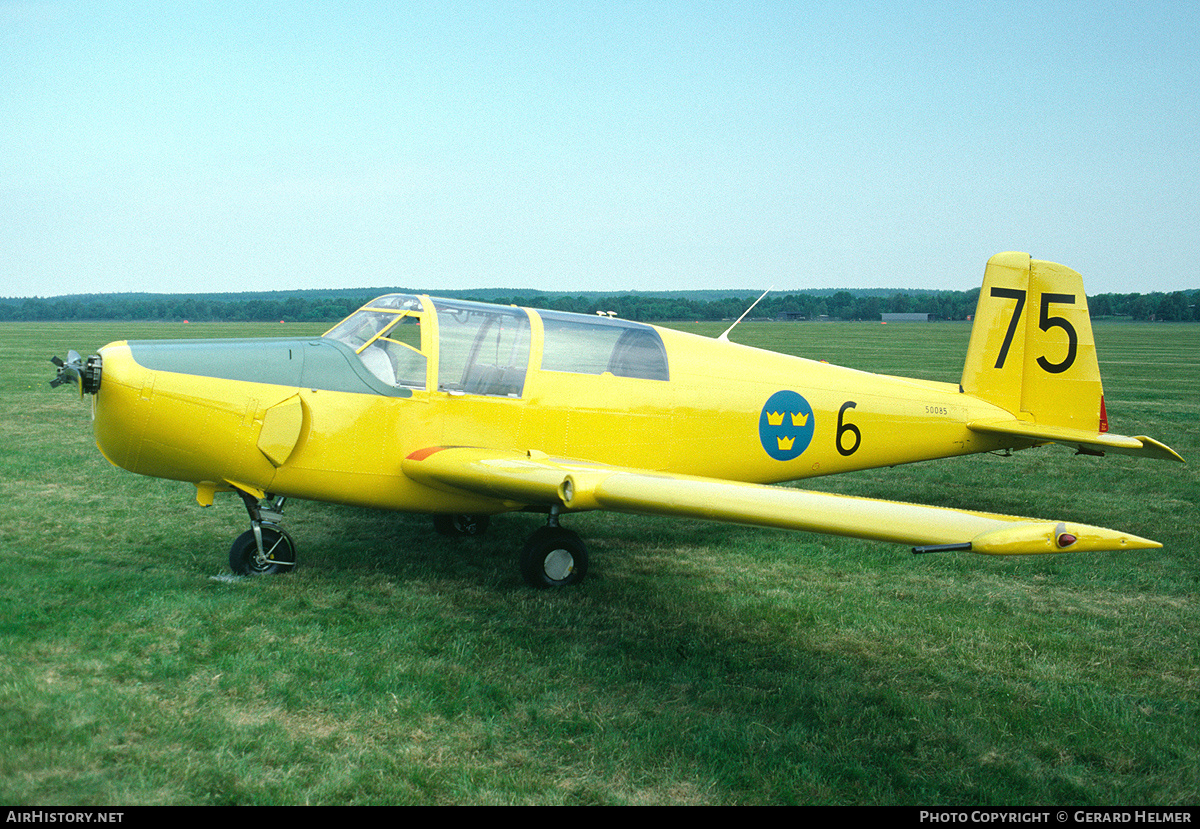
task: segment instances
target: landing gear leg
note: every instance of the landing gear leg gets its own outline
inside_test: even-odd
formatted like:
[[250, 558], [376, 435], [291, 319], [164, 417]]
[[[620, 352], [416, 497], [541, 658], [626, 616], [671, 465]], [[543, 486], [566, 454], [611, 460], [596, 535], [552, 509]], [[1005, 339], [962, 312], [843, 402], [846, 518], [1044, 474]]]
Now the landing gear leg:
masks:
[[275, 497], [266, 506], [256, 497], [241, 490], [237, 490], [244, 502], [251, 521], [252, 528], [238, 537], [230, 549], [230, 566], [234, 573], [241, 575], [279, 574], [291, 572], [296, 567], [296, 553], [294, 543], [290, 536], [278, 526], [286, 498], [282, 496]]
[[588, 553], [585, 545], [576, 533], [559, 525], [558, 518], [558, 508], [553, 508], [550, 514], [547, 525], [537, 530], [529, 537], [520, 554], [519, 562], [522, 575], [527, 584], [537, 588], [564, 587], [580, 583], [586, 575], [588, 566]]
[[440, 514], [433, 517], [434, 527], [439, 534], [452, 537], [457, 536], [478, 536], [486, 532], [489, 522], [489, 516], [485, 515], [463, 514]]

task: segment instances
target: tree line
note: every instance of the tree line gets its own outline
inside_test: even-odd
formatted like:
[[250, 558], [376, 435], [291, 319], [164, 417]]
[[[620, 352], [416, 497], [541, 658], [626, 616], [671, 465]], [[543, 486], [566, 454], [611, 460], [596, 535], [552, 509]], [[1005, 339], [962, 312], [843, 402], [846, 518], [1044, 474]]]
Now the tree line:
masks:
[[[292, 292], [284, 298], [244, 297], [237, 295], [95, 295], [40, 298], [0, 299], [0, 321], [90, 321], [94, 320], [183, 321], [244, 321], [337, 322], [381, 292], [377, 289], [332, 296], [330, 291]], [[940, 320], [965, 320], [974, 314], [979, 288], [968, 291], [863, 292], [837, 291], [788, 292], [768, 295], [753, 309], [752, 318], [789, 318], [879, 321], [883, 313], [926, 313]], [[751, 295], [732, 295], [715, 298], [691, 298], [684, 291], [677, 294], [547, 294], [532, 292], [504, 295], [495, 290], [484, 292], [441, 292], [447, 296], [589, 314], [614, 312], [616, 316], [638, 321], [701, 320], [729, 320], [739, 317], [756, 299]], [[1093, 318], [1115, 317], [1137, 320], [1200, 321], [1200, 290], [1165, 293], [1100, 294], [1087, 298]]]

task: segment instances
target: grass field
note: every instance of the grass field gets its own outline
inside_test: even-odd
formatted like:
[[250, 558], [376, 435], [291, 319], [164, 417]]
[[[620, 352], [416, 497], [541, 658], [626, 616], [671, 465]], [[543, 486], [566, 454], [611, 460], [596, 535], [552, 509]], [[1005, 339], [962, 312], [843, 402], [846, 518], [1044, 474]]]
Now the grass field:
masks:
[[[1075, 456], [1060, 447], [966, 458], [805, 482], [812, 488], [1088, 522], [1161, 540], [1163, 550], [1010, 561], [958, 553], [915, 557], [904, 547], [714, 524], [595, 514], [569, 519], [593, 550], [589, 581], [574, 590], [528, 590], [515, 569], [516, 549], [541, 518], [501, 515], [481, 539], [449, 540], [433, 533], [429, 519], [309, 503], [290, 503], [285, 525], [297, 540], [302, 567], [292, 576], [237, 580], [227, 577], [227, 546], [248, 524], [241, 504], [228, 495], [202, 510], [188, 485], [141, 478], [109, 466], [94, 448], [87, 409], [72, 391], [49, 388], [51, 354], [91, 353], [110, 339], [319, 333], [322, 325], [0, 324], [0, 511], [0, 802], [10, 805], [258, 804], [686, 804], [1193, 805], [1200, 802], [1200, 534], [1197, 529], [1200, 325], [1098, 324], [1096, 334], [1113, 432], [1152, 435], [1183, 453], [1189, 464]], [[874, 371], [956, 381], [969, 337], [967, 325], [745, 324], [734, 340]], [[714, 335], [720, 326], [678, 326]]]

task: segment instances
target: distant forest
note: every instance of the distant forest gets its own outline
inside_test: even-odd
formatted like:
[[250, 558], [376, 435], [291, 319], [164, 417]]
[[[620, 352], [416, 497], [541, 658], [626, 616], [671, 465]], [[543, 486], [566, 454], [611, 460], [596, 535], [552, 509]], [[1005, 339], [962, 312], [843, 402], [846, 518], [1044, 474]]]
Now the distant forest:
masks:
[[[96, 294], [41, 298], [0, 298], [0, 321], [90, 321], [97, 320], [194, 321], [243, 321], [336, 322], [373, 298], [391, 289], [364, 289], [212, 294]], [[622, 318], [641, 321], [726, 320], [738, 318], [757, 296], [736, 291], [688, 291], [649, 293], [545, 293], [479, 289], [475, 291], [442, 291], [443, 296], [583, 313], [612, 312]], [[979, 289], [968, 291], [924, 291], [859, 290], [783, 292], [768, 295], [754, 308], [751, 319], [793, 318], [880, 321], [882, 313], [927, 313], [937, 320], [964, 320], [974, 313]], [[1101, 294], [1087, 298], [1093, 318], [1113, 317], [1137, 320], [1200, 321], [1200, 290], [1165, 293]], [[417, 293], [396, 288], [394, 292]]]

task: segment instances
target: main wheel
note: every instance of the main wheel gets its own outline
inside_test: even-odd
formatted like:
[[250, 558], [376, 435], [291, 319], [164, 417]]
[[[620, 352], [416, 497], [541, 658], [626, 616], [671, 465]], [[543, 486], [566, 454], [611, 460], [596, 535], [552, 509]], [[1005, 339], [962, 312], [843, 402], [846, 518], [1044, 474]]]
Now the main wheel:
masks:
[[455, 514], [440, 514], [433, 517], [435, 530], [440, 534], [446, 536], [480, 536], [487, 530], [489, 523], [489, 517], [485, 515]]
[[288, 534], [279, 529], [263, 526], [261, 530], [263, 547], [263, 558], [259, 557], [258, 548], [253, 530], [248, 530], [235, 540], [229, 554], [230, 566], [235, 574], [246, 575], [281, 574], [290, 572], [295, 569], [296, 553], [294, 543]]
[[520, 554], [520, 569], [525, 582], [536, 588], [563, 587], [580, 583], [586, 575], [588, 564], [587, 548], [577, 534], [565, 528], [547, 526], [541, 528], [530, 536]]

